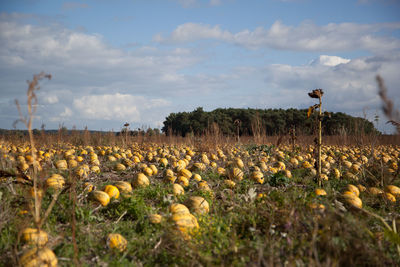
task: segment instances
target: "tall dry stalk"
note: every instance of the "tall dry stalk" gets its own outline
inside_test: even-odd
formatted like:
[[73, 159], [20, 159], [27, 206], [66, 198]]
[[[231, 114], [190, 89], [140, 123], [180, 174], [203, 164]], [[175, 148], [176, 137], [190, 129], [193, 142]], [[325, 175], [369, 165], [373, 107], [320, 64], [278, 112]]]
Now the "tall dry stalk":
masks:
[[251, 122], [251, 126], [253, 134], [255, 141], [256, 144], [260, 144], [261, 143], [262, 129], [262, 121], [258, 113], [259, 112], [257, 112]]
[[240, 129], [241, 123], [242, 123], [240, 119], [237, 119], [234, 122], [235, 127], [236, 125], [236, 132], [237, 142], [239, 145], [240, 141]]
[[318, 185], [321, 187], [322, 186], [321, 171], [321, 157], [322, 137], [322, 117], [323, 119], [322, 112], [322, 97], [324, 93], [322, 89], [315, 89], [311, 92], [307, 94], [312, 98], [317, 98], [319, 101], [319, 103], [309, 107], [307, 115], [309, 118], [313, 112], [317, 109], [318, 109], [318, 137], [316, 141], [317, 148], [318, 152], [317, 157], [317, 163], [318, 165], [317, 172], [318, 178], [317, 176], [318, 181]]
[[38, 195], [38, 179], [37, 175], [38, 171], [38, 162], [36, 158], [36, 153], [35, 144], [32, 131], [32, 122], [37, 109], [38, 100], [36, 95], [36, 91], [40, 89], [39, 85], [39, 81], [44, 78], [51, 79], [51, 75], [43, 72], [34, 75], [32, 81], [28, 81], [27, 100], [28, 115], [26, 116], [23, 115], [18, 100], [15, 100], [16, 105], [18, 110], [20, 119], [14, 122], [14, 126], [19, 122], [23, 122], [29, 133], [29, 139], [31, 147], [31, 155], [33, 159], [33, 173], [32, 177], [33, 181], [34, 197], [34, 220], [39, 232], [40, 228], [40, 221], [41, 223], [40, 214], [41, 200]]

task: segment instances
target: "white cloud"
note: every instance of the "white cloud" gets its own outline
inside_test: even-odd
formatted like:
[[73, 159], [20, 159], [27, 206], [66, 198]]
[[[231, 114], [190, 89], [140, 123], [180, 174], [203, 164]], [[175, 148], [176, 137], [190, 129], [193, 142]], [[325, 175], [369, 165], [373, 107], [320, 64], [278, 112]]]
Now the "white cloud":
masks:
[[391, 31], [400, 29], [400, 22], [389, 23], [367, 24], [345, 23], [338, 24], [332, 23], [323, 26], [319, 26], [311, 22], [306, 21], [295, 27], [286, 25], [279, 21], [275, 21], [269, 29], [258, 27], [252, 31], [246, 29], [236, 33], [221, 29], [219, 25], [213, 26], [205, 24], [187, 23], [178, 26], [169, 36], [165, 37], [159, 34], [154, 36], [154, 41], [170, 43], [176, 43], [191, 42], [204, 39], [212, 39], [219, 40], [253, 49], [258, 48], [265, 47], [284, 50], [307, 51], [318, 51], [322, 52], [333, 51], [347, 51], [364, 50], [382, 54], [384, 52], [400, 50], [400, 40], [389, 35], [383, 35], [381, 31]]
[[312, 61], [311, 64], [319, 64], [325, 66], [336, 66], [340, 64], [345, 64], [350, 62], [350, 59], [346, 59], [341, 57], [335, 56], [322, 55], [317, 59]]
[[164, 38], [159, 34], [154, 37], [153, 40], [159, 42], [170, 42], [175, 43], [188, 42], [192, 42], [197, 40], [206, 39], [215, 39], [228, 40], [232, 39], [232, 34], [227, 31], [222, 31], [219, 25], [213, 27], [209, 25], [205, 24], [191, 23], [184, 23], [186, 24], [179, 25], [171, 34], [168, 38]]
[[66, 106], [64, 110], [60, 115], [60, 117], [71, 117], [73, 113], [71, 109], [67, 107]]
[[79, 114], [82, 114], [86, 119], [116, 120], [136, 122], [140, 122], [141, 118], [141, 112], [156, 107], [161, 107], [169, 104], [168, 101], [161, 99], [147, 99], [141, 96], [134, 96], [134, 95], [115, 93], [117, 94], [92, 95], [84, 96], [78, 99], [74, 99], [73, 104]]

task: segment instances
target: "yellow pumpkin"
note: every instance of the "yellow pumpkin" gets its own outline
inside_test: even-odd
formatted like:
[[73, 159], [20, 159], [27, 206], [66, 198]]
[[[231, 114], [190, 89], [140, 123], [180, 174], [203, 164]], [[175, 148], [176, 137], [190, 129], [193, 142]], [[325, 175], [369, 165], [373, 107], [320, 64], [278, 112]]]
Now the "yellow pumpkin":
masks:
[[60, 170], [67, 170], [68, 167], [67, 162], [66, 160], [58, 160], [55, 165], [56, 165], [56, 168]]
[[143, 173], [147, 176], [152, 176], [153, 175], [153, 171], [150, 167], [146, 167], [143, 169]]
[[253, 171], [250, 176], [253, 181], [254, 179], [254, 181], [259, 183], [262, 184], [264, 183], [264, 177], [262, 172], [260, 171]]
[[165, 158], [161, 158], [159, 162], [161, 166], [166, 167], [167, 167], [168, 163], [168, 160]]
[[316, 189], [315, 190], [315, 194], [318, 196], [323, 196], [327, 195], [326, 191], [324, 189], [318, 188]]
[[47, 233], [42, 230], [38, 233], [38, 229], [36, 228], [27, 228], [23, 230], [22, 235], [22, 240], [27, 243], [33, 245], [39, 245], [40, 247], [45, 245], [48, 241], [48, 237]]
[[337, 180], [338, 179], [342, 176], [341, 175], [340, 171], [336, 168], [333, 169], [334, 176]]
[[158, 170], [154, 164], [150, 164], [152, 165], [149, 165], [149, 167], [152, 171], [152, 175], [157, 175], [158, 174]]
[[229, 171], [228, 176], [231, 180], [241, 181], [242, 180], [244, 175], [242, 170], [240, 168], [236, 167], [233, 168]]
[[110, 201], [110, 197], [109, 196], [106, 192], [96, 190], [98, 191], [92, 191], [93, 198], [99, 202], [102, 206], [106, 206], [108, 205]]
[[380, 189], [375, 187], [372, 187], [368, 188], [369, 193], [373, 195], [377, 195], [385, 193], [383, 192], [384, 191]]
[[28, 267], [46, 266], [49, 267], [56, 267], [58, 262], [57, 258], [53, 251], [48, 248], [43, 247], [45, 248], [34, 248], [29, 250], [20, 257], [22, 258], [19, 259], [21, 266]]
[[58, 189], [62, 189], [65, 183], [65, 180], [61, 175], [57, 174], [52, 174], [46, 181], [46, 185], [51, 188]]
[[192, 173], [188, 170], [187, 169], [183, 169], [179, 171], [179, 174], [182, 176], [187, 177], [185, 178], [190, 179], [192, 177]]
[[191, 196], [191, 197], [187, 199], [186, 203], [190, 210], [191, 210], [195, 213], [201, 214], [205, 214], [209, 212], [209, 204], [203, 197], [197, 196]]
[[351, 184], [348, 184], [347, 187], [348, 191], [350, 191], [354, 193], [358, 198], [360, 194], [358, 187], [355, 186]]
[[100, 173], [100, 169], [99, 166], [95, 165], [96, 166], [93, 166], [89, 169], [94, 173], [99, 174]]
[[228, 179], [225, 179], [224, 182], [225, 185], [231, 188], [234, 188], [236, 185], [237, 184], [233, 181]]
[[107, 238], [107, 244], [110, 249], [115, 249], [120, 251], [121, 252], [125, 250], [127, 246], [127, 240], [121, 235], [117, 233], [111, 233], [113, 234], [109, 234]]
[[362, 200], [358, 197], [352, 192], [353, 193], [347, 193], [342, 195], [343, 198], [345, 199], [346, 203], [350, 204], [350, 205], [355, 207], [358, 208], [362, 208]]
[[396, 199], [394, 195], [388, 192], [384, 193], [384, 195], [385, 199], [390, 201], [391, 202], [396, 202]]
[[121, 172], [126, 170], [126, 166], [120, 163], [118, 163], [114, 166], [114, 170], [117, 171]]
[[200, 175], [196, 173], [194, 174], [192, 175], [194, 176], [192, 176], [195, 181], [200, 182], [202, 179]]
[[70, 168], [74, 168], [77, 167], [78, 163], [76, 160], [72, 159], [70, 159], [69, 161], [68, 159], [68, 164], [67, 164]]
[[175, 196], [180, 195], [184, 195], [184, 191], [185, 192], [183, 187], [179, 184], [173, 184], [173, 193]]
[[198, 188], [201, 190], [205, 191], [212, 192], [212, 189], [211, 189], [206, 181], [202, 181], [198, 183]]
[[386, 190], [390, 193], [395, 196], [400, 196], [400, 188], [394, 185], [388, 185], [386, 188]]
[[189, 210], [185, 205], [177, 203], [174, 203], [170, 205], [169, 209], [171, 213], [176, 214], [187, 214], [185, 213], [189, 214], [190, 212]]
[[158, 224], [162, 222], [163, 217], [161, 215], [157, 214], [151, 214], [150, 216], [149, 214], [149, 219], [150, 223], [154, 224]]
[[109, 195], [110, 199], [113, 198], [118, 199], [120, 194], [120, 193], [117, 187], [112, 185], [106, 185], [103, 191], [107, 193]]
[[185, 187], [189, 186], [189, 181], [187, 177], [183, 176], [179, 176], [178, 179], [178, 183]]
[[113, 184], [121, 191], [119, 192], [126, 194], [132, 192], [132, 188], [131, 184], [125, 181], [118, 181]]
[[197, 221], [196, 217], [189, 213], [181, 214], [173, 214], [172, 219], [171, 217], [172, 220], [175, 224], [177, 228], [186, 240], [190, 238], [189, 234], [191, 234], [193, 230], [199, 228], [199, 225]]
[[137, 173], [134, 178], [133, 183], [134, 187], [145, 187], [149, 185], [150, 183], [150, 182], [147, 176], [143, 173]]

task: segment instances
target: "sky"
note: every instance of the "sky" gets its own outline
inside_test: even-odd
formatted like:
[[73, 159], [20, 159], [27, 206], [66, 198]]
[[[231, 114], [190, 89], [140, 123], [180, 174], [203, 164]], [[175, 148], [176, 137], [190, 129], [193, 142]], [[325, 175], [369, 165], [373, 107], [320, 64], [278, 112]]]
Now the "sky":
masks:
[[[33, 75], [43, 71], [52, 75], [52, 79], [40, 81], [37, 110], [33, 122], [33, 128], [57, 129], [61, 127], [109, 131], [119, 131], [127, 121], [131, 128], [161, 128], [166, 117], [173, 112], [194, 111], [198, 106], [209, 112], [217, 108], [307, 108], [316, 102], [306, 94], [316, 88], [324, 89], [323, 110], [334, 112], [343, 112], [373, 121], [379, 130], [388, 133], [395, 131], [381, 112], [381, 101], [377, 93], [376, 75], [381, 75], [388, 89], [388, 93], [396, 108], [400, 108], [400, 0], [136, 0], [92, 0], [70, 1], [40, 0], [0, 0], [0, 128], [11, 129], [19, 116], [14, 100], [20, 101], [22, 113], [27, 114], [26, 92]], [[25, 129], [24, 125], [19, 123], [16, 128]]]

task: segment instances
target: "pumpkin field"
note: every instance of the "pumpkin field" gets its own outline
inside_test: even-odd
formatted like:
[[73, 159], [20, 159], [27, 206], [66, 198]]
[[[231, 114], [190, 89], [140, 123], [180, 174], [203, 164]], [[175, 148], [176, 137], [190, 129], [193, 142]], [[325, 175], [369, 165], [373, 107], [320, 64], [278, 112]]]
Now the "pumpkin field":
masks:
[[398, 232], [400, 219], [400, 180], [398, 136], [394, 135], [393, 144], [385, 144], [383, 136], [355, 136], [357, 142], [348, 145], [343, 139], [322, 143], [322, 89], [313, 90], [308, 96], [318, 99], [319, 103], [309, 108], [308, 117], [317, 110], [319, 130], [314, 142], [308, 142], [292, 133], [274, 140], [270, 137], [260, 136], [233, 138], [216, 134], [212, 135], [181, 137], [168, 135], [156, 136], [118, 134], [92, 134], [87, 130], [64, 135], [60, 128], [57, 134], [33, 133], [32, 126], [37, 101], [36, 92], [39, 79], [52, 77], [42, 73], [35, 76], [28, 89], [28, 116], [24, 117], [16, 101], [22, 122], [28, 130], [28, 135], [3, 135], [0, 140], [0, 266], [291, 266], [396, 266], [400, 261], [400, 236]]
[[123, 142], [112, 145], [74, 145], [67, 142], [42, 143], [34, 150], [29, 143], [14, 143], [2, 140], [0, 147], [1, 156], [0, 213], [0, 266], [76, 266], [237, 266], [260, 265], [308, 266], [312, 265], [335, 266], [341, 265], [352, 266], [358, 265], [393, 266], [400, 262], [399, 216], [400, 212], [399, 145], [356, 146], [323, 145], [321, 150], [321, 172], [322, 186], [317, 186], [314, 147], [310, 145], [299, 146], [263, 144], [222, 143], [216, 146], [210, 143], [133, 142], [128, 144]]

